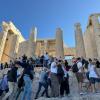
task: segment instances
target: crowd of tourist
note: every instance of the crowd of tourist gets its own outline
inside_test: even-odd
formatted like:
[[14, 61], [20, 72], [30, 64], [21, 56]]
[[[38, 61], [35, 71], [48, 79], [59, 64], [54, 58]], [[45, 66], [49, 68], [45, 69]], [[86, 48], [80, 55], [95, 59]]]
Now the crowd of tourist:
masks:
[[[37, 58], [38, 59], [28, 58], [25, 55], [18, 59], [17, 58], [13, 61], [9, 61], [11, 62], [9, 64], [5, 63], [6, 64], [1, 64], [0, 69], [1, 70], [6, 69], [4, 68], [9, 68], [9, 69], [6, 75], [4, 74], [2, 79], [0, 79], [0, 96], [2, 96], [2, 100], [18, 100], [19, 96], [20, 96], [21, 99], [19, 100], [31, 100], [32, 89], [34, 89], [33, 82], [35, 79], [35, 73], [34, 68], [37, 67], [42, 67], [42, 69], [39, 78], [39, 82], [38, 86], [34, 99], [38, 99], [39, 95], [39, 93], [41, 93], [41, 97], [45, 95], [47, 98], [56, 97], [71, 96], [70, 94], [69, 77], [70, 77], [69, 72], [70, 71], [75, 74], [72, 74], [77, 78], [79, 93], [81, 95], [85, 94], [87, 92], [83, 92], [82, 87], [83, 89], [82, 84], [85, 83], [86, 83], [87, 87], [87, 91], [90, 93], [100, 93], [100, 76], [98, 72], [98, 71], [100, 67], [100, 62], [96, 59], [89, 59], [87, 60], [82, 57], [76, 58], [73, 57], [72, 60], [73, 65], [69, 65], [67, 60], [61, 58], [51, 57], [47, 53], [42, 56]], [[19, 74], [18, 69], [21, 68], [22, 68], [22, 70]], [[43, 86], [44, 88], [44, 89], [42, 93], [40, 92]], [[95, 87], [95, 83], [99, 83], [98, 84], [97, 88]], [[51, 89], [51, 93], [49, 92]]]

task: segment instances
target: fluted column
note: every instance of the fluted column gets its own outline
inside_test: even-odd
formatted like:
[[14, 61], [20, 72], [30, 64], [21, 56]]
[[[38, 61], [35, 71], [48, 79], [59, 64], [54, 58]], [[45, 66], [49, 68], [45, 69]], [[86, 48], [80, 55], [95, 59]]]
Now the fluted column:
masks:
[[100, 24], [98, 18], [98, 16], [95, 15], [91, 16], [91, 17], [94, 30], [95, 38], [97, 49], [99, 59], [100, 57]]
[[64, 53], [63, 40], [63, 30], [62, 32], [61, 28], [57, 28], [56, 33], [56, 57], [60, 58], [58, 57], [64, 58]]
[[76, 52], [76, 56], [79, 57], [86, 57], [84, 45], [83, 34], [82, 36], [82, 31], [80, 23], [76, 23], [75, 26], [75, 38]]

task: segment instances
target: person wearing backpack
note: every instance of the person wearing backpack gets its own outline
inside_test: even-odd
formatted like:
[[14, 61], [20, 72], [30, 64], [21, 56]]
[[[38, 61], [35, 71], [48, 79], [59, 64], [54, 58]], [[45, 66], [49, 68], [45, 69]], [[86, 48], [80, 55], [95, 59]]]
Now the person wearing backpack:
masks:
[[[13, 68], [9, 70], [7, 74], [8, 86], [9, 90], [7, 94], [6, 92], [6, 94], [3, 98], [2, 100], [4, 100], [8, 99], [11, 94], [13, 94], [11, 93], [15, 94], [13, 93], [16, 85], [17, 79], [17, 72], [19, 65], [19, 63], [17, 62], [15, 62]], [[12, 95], [12, 97], [13, 97], [13, 96]], [[11, 99], [10, 98], [10, 100], [11, 100]]]

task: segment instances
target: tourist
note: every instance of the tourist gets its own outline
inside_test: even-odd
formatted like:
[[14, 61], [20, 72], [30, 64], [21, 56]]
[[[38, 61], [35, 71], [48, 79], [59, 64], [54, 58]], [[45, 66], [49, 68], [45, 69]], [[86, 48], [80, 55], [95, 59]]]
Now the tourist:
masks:
[[70, 71], [68, 70], [72, 67], [68, 65], [68, 61], [66, 60], [64, 60], [64, 66], [65, 66], [67, 71]]
[[42, 87], [44, 87], [45, 90], [42, 92], [41, 96], [45, 95], [43, 94], [46, 93], [46, 97], [49, 98], [48, 93], [48, 85], [47, 78], [48, 80], [47, 68], [46, 69], [44, 66], [43, 71], [41, 71], [39, 82], [38, 90], [36, 94], [35, 99], [37, 99]]
[[3, 70], [4, 66], [3, 63], [1, 63], [0, 68], [0, 70]]
[[9, 67], [7, 62], [5, 62], [4, 67], [4, 68], [8, 68]]
[[[96, 66], [94, 61], [93, 63], [91, 59], [89, 59], [89, 64], [88, 68], [89, 72], [89, 79], [92, 87], [92, 91], [93, 93], [97, 92], [95, 86], [96, 81], [98, 83], [98, 87], [96, 88], [100, 89], [100, 77], [96, 69]], [[100, 93], [100, 90], [99, 91]]]
[[[68, 78], [69, 80], [68, 71], [68, 66], [66, 66], [65, 67], [66, 63], [60, 60], [58, 62], [57, 74], [60, 86], [60, 96], [63, 97], [64, 95], [65, 94], [65, 95], [69, 96], [70, 92], [69, 87], [69, 83]], [[68, 65], [68, 63], [66, 64]], [[66, 94], [64, 93], [66, 92]]]
[[6, 93], [10, 90], [8, 88], [7, 75], [5, 74], [4, 73], [3, 77], [0, 82], [0, 96], [4, 93], [2, 92], [6, 92]]
[[28, 59], [27, 58], [24, 54], [22, 62], [19, 62], [20, 66], [22, 66], [23, 69], [24, 67], [23, 74], [23, 79], [25, 84], [23, 93], [22, 94], [21, 100], [25, 100], [26, 97], [26, 100], [31, 100], [32, 84], [33, 76], [33, 69], [30, 63], [32, 61], [29, 61], [31, 60], [27, 61]]
[[51, 75], [51, 96], [54, 97], [58, 97], [59, 95], [59, 83], [57, 75], [57, 59], [55, 57], [53, 60], [52, 58], [51, 69], [50, 67]]
[[[87, 90], [83, 93], [85, 94], [89, 92], [90, 90], [91, 92], [91, 84], [89, 80], [89, 74], [88, 67], [90, 63], [91, 62], [87, 62], [89, 61], [85, 59], [83, 60], [85, 61], [83, 67], [84, 65], [84, 76], [83, 87], [85, 87], [86, 89]], [[84, 89], [85, 88], [83, 88], [83, 89]]]
[[41, 67], [44, 67], [44, 56], [43, 54], [40, 58]]
[[59, 60], [57, 66], [57, 75], [60, 87], [60, 94], [61, 98], [63, 95], [62, 90], [63, 92], [63, 81], [64, 75], [64, 71], [62, 67], [64, 66], [62, 66], [62, 62], [63, 61]]
[[68, 68], [69, 67], [65, 66], [66, 64], [63, 66], [64, 74], [64, 76], [62, 86], [62, 92], [61, 90], [62, 94], [61, 92], [62, 96], [64, 96], [64, 91], [65, 93], [68, 97], [70, 93], [69, 82], [69, 77], [68, 72]]
[[98, 59], [94, 59], [94, 60], [96, 64], [96, 68], [100, 68], [100, 63]]
[[11, 59], [9, 63], [9, 68], [12, 68], [13, 64], [13, 61]]
[[[17, 62], [15, 62], [13, 68], [12, 69], [8, 71], [7, 75], [8, 83], [9, 90], [7, 94], [4, 96], [2, 100], [5, 100], [9, 98], [9, 95], [10, 97], [13, 92], [13, 95], [14, 95], [13, 91], [14, 93], [14, 90], [16, 85], [17, 79], [17, 70], [19, 66], [19, 63]], [[12, 96], [12, 97], [13, 97], [13, 96]]]
[[78, 72], [76, 72], [76, 77], [78, 82], [78, 86], [80, 95], [82, 95], [83, 94], [82, 89], [82, 85], [84, 78], [83, 74], [84, 72], [81, 60], [81, 58], [77, 58], [77, 62]]
[[22, 57], [22, 62], [26, 62], [27, 60], [27, 56], [24, 54]]
[[48, 67], [49, 56], [47, 52], [44, 54], [44, 66], [47, 67]]

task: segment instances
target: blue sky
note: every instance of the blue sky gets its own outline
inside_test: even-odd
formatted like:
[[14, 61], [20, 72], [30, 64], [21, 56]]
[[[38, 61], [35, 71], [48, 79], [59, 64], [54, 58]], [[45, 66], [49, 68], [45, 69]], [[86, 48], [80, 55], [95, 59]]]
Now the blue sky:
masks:
[[93, 13], [99, 13], [100, 11], [100, 0], [0, 0], [0, 24], [3, 20], [6, 21], [13, 21], [13, 22], [15, 25], [22, 33], [25, 38], [28, 39], [31, 28], [35, 26], [38, 28], [38, 38], [51, 38], [55, 37], [55, 32], [57, 27], [61, 27], [64, 33], [63, 35], [65, 44], [71, 47], [72, 47], [75, 45], [74, 32], [74, 25], [76, 22], [80, 22], [81, 23], [83, 32], [85, 31], [86, 25], [88, 20], [88, 16]]

